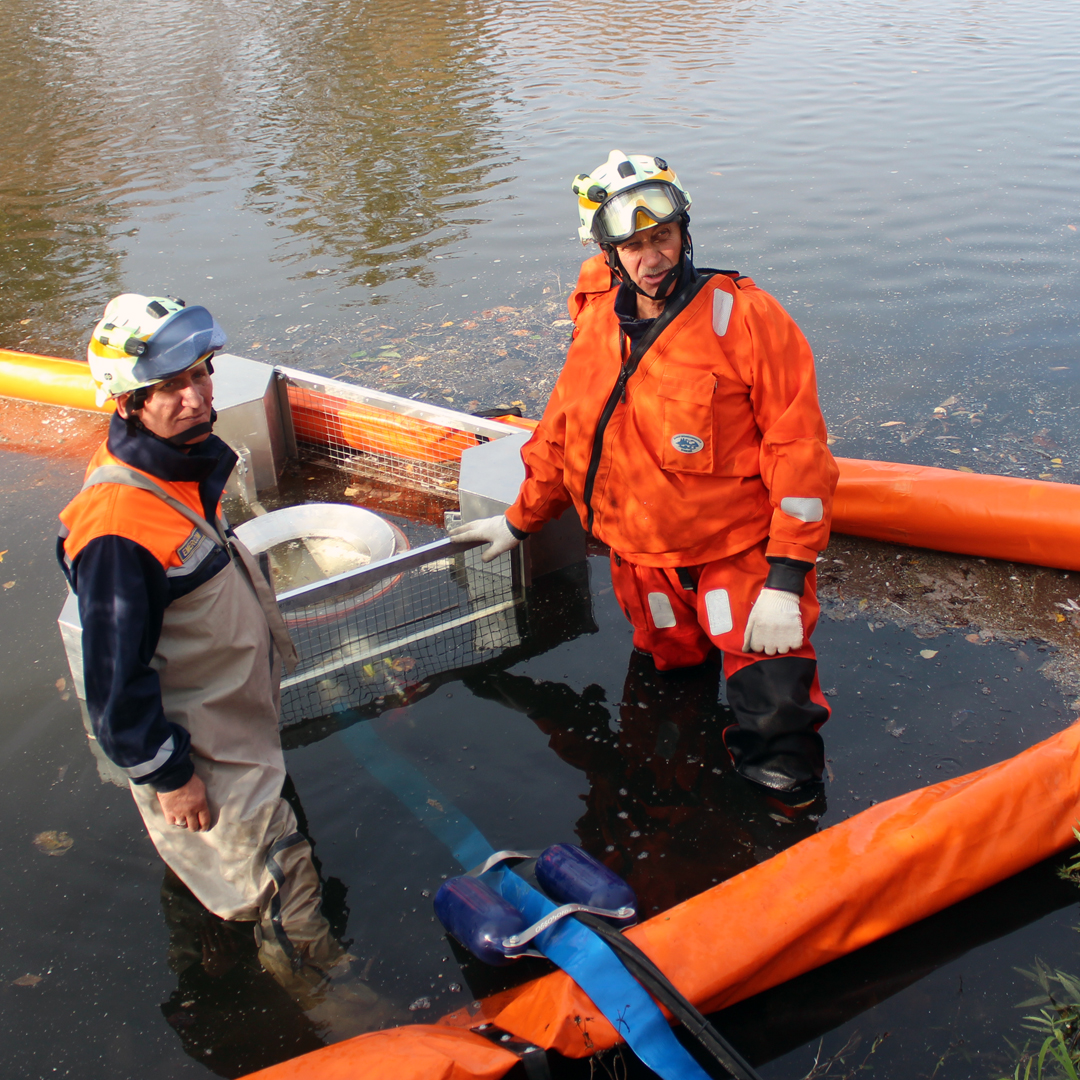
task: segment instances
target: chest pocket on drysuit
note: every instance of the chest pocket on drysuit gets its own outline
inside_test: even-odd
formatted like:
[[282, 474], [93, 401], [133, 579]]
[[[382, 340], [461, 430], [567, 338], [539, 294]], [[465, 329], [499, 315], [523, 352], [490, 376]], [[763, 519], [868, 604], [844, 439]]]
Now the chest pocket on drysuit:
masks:
[[714, 464], [714, 400], [716, 379], [713, 374], [685, 367], [669, 366], [663, 374], [657, 396], [662, 413], [660, 458], [662, 469], [674, 472], [699, 474], [712, 472]]

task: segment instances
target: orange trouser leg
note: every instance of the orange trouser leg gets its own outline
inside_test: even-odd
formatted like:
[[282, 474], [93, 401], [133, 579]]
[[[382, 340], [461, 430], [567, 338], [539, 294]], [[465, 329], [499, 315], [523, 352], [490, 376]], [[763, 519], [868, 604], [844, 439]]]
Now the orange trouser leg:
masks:
[[676, 571], [635, 565], [613, 551], [611, 555], [611, 568], [615, 595], [624, 613], [634, 628], [633, 642], [635, 647], [652, 655], [658, 671], [694, 666], [703, 662], [714, 645], [698, 622], [695, 593], [682, 589]]
[[739, 725], [724, 736], [738, 771], [768, 787], [787, 789], [819, 780], [823, 766], [823, 745], [816, 731], [829, 717], [829, 708], [819, 686], [815, 652], [809, 641], [819, 615], [814, 572], [808, 573], [800, 605], [804, 629], [804, 645], [782, 656], [771, 657], [743, 651], [746, 622], [769, 571], [764, 542], [739, 554], [679, 573], [675, 570], [639, 566], [612, 552], [612, 571], [615, 594], [634, 629], [634, 646], [651, 653], [660, 671], [701, 664], [714, 644], [723, 652], [728, 701]]

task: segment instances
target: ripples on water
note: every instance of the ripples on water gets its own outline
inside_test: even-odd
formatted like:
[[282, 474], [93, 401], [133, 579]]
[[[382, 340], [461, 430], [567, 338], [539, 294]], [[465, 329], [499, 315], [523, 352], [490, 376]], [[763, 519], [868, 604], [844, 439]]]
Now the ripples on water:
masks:
[[[4, 344], [74, 355], [100, 305], [120, 288], [159, 289], [209, 301], [230, 329], [235, 349], [330, 370], [354, 350], [358, 321], [380, 304], [397, 326], [417, 324], [435, 304], [448, 319], [501, 303], [538, 299], [542, 286], [571, 281], [579, 255], [568, 177], [601, 161], [611, 146], [664, 153], [695, 194], [694, 230], [699, 262], [748, 271], [790, 306], [818, 353], [823, 396], [838, 451], [1002, 471], [1042, 468], [1073, 480], [1076, 279], [1077, 23], [1071, 5], [842, 3], [629, 3], [597, 10], [551, 2], [127, 4], [119, 24], [114, 4], [6, 2], [2, 5], [13, 51], [25, 60], [8, 73], [2, 127], [5, 156], [0, 205], [6, 237], [0, 327]], [[951, 397], [962, 414], [959, 427], [927, 423], [934, 406]], [[505, 384], [478, 341], [475, 379]]]

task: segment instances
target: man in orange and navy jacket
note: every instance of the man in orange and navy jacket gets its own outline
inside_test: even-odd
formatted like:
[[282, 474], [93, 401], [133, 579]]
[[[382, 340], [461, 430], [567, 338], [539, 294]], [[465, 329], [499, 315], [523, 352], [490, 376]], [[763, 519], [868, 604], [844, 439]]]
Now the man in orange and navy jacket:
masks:
[[[61, 564], [79, 598], [82, 624], [86, 703], [96, 735], [106, 756], [137, 782], [160, 792], [173, 792], [185, 786], [194, 775], [188, 730], [166, 718], [157, 671], [151, 666], [167, 608], [221, 572], [230, 562], [227, 551], [205, 540], [191, 524], [161, 504], [159, 512], [154, 499], [144, 499], [139, 517], [121, 525], [113, 521], [100, 533], [95, 519], [105, 510], [100, 499], [82, 499], [63, 515], [76, 529], [57, 540]], [[113, 414], [107, 440], [90, 462], [88, 474], [101, 464], [122, 463], [171, 484], [189, 487], [205, 520], [214, 522], [223, 490], [237, 457], [217, 436], [192, 446], [186, 451], [129, 427], [117, 412]]]
[[568, 356], [539, 426], [522, 451], [527, 477], [507, 514], [462, 525], [454, 538], [489, 540], [484, 558], [493, 558], [572, 506], [589, 534], [610, 548], [614, 591], [634, 630], [634, 647], [651, 654], [659, 671], [700, 664], [714, 645], [723, 651], [727, 699], [738, 721], [723, 734], [735, 767], [744, 777], [775, 791], [812, 798], [824, 768], [823, 744], [817, 730], [829, 717], [809, 639], [819, 617], [813, 565], [828, 541], [832, 498], [839, 473], [826, 444], [810, 348], [794, 322], [777, 301], [739, 273], [695, 269], [688, 229], [690, 197], [663, 159], [613, 151], [602, 167], [575, 179], [583, 241], [595, 238], [603, 251], [585, 262], [568, 305], [576, 326]]
[[61, 513], [60, 562], [79, 603], [86, 703], [93, 730], [106, 756], [123, 769], [148, 832], [161, 857], [202, 904], [222, 919], [257, 923], [261, 960], [291, 992], [307, 1002], [343, 953], [320, 910], [320, 885], [308, 844], [282, 791], [287, 776], [278, 728], [280, 668], [295, 665], [296, 653], [270, 588], [253, 558], [222, 520], [219, 503], [237, 455], [213, 433], [212, 357], [226, 336], [207, 309], [168, 298], [125, 293], [111, 301], [91, 337], [87, 358], [102, 401], [110, 397], [117, 403], [107, 438], [89, 464], [83, 488]]

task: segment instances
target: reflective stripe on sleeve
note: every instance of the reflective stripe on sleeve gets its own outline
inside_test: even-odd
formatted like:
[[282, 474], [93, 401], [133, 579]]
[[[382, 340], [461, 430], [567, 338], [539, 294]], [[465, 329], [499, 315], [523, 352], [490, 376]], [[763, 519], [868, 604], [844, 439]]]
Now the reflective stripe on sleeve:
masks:
[[819, 498], [786, 497], [781, 500], [780, 509], [786, 514], [801, 521], [809, 523], [822, 521], [823, 515], [823, 501]]
[[171, 733], [168, 738], [161, 746], [154, 758], [141, 764], [123, 769], [130, 778], [137, 779], [155, 772], [168, 761], [174, 750], [174, 738]]

